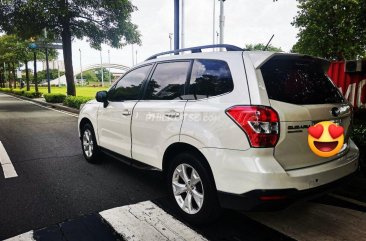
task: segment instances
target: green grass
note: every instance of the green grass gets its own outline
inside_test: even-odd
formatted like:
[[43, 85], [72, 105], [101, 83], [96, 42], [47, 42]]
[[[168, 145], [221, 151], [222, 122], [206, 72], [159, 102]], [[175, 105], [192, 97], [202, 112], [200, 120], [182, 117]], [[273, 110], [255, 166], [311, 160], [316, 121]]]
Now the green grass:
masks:
[[[107, 87], [82, 87], [76, 86], [76, 96], [91, 97], [95, 98], [96, 92], [103, 90], [107, 90], [109, 88]], [[51, 93], [56, 93], [65, 94], [66, 96], [67, 90], [65, 86], [64, 86], [62, 87], [51, 87]], [[46, 87], [39, 87], [39, 92], [46, 93], [48, 93], [48, 88]], [[34, 91], [34, 87], [31, 87], [31, 91]]]

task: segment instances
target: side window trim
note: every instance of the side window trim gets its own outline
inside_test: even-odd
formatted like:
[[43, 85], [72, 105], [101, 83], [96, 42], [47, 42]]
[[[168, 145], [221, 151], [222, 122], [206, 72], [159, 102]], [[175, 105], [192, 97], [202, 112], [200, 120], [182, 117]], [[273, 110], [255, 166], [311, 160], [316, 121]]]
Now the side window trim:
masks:
[[152, 76], [155, 71], [156, 67], [158, 63], [159, 62], [155, 62], [152, 67], [148, 76], [145, 81], [143, 88], [142, 94], [140, 100], [145, 100], [147, 89]]
[[189, 91], [189, 87], [192, 75], [192, 71], [195, 60], [196, 61], [195, 59], [191, 59], [190, 61], [190, 65], [188, 70], [187, 77], [184, 88], [184, 95], [186, 95]]

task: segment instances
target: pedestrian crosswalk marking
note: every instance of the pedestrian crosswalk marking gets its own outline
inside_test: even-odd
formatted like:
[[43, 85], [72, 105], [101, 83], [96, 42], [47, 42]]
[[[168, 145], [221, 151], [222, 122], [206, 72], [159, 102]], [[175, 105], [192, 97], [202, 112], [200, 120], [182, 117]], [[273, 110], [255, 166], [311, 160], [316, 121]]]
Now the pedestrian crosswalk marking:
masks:
[[16, 177], [18, 176], [12, 163], [1, 141], [0, 142], [0, 163], [3, 170], [4, 176], [6, 178], [11, 178]]
[[36, 241], [33, 238], [33, 231], [32, 231], [19, 235], [16, 236], [5, 240], [3, 241]]
[[101, 212], [100, 214], [114, 229], [117, 232], [126, 240], [132, 241], [143, 240], [155, 241], [174, 240], [191, 240], [193, 241], [206, 240], [205, 238], [176, 219], [164, 211], [155, 204], [149, 201], [136, 204], [120, 207]]
[[[246, 216], [283, 234], [300, 241], [325, 240], [365, 240], [366, 232], [362, 227], [366, 226], [366, 213], [349, 209], [327, 205], [314, 203], [302, 203], [281, 211], [275, 212], [246, 213]], [[203, 236], [187, 226], [166, 212], [151, 201], [147, 201], [139, 203], [110, 209], [99, 213], [101, 221], [109, 224], [112, 233], [118, 233], [124, 240], [135, 241], [145, 240], [154, 241], [179, 240], [183, 241], [188, 240], [196, 241], [207, 240]], [[38, 231], [31, 231], [3, 241], [28, 241], [43, 240], [41, 236], [33, 236]]]

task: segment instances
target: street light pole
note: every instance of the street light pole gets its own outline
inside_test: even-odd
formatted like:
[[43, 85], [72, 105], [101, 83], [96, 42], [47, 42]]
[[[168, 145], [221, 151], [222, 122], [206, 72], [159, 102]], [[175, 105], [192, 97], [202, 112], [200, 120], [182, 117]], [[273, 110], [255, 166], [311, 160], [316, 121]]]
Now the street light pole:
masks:
[[173, 33], [169, 33], [170, 45], [170, 51], [172, 51], [172, 39]]
[[49, 64], [49, 60], [48, 56], [49, 58], [48, 54], [49, 56], [48, 48], [45, 49], [46, 61], [46, 71], [47, 81], [48, 89], [48, 93], [51, 93], [50, 80]]
[[179, 8], [179, 0], [174, 0], [174, 50], [180, 49], [179, 48], [179, 17], [180, 13]]
[[[110, 66], [108, 70], [109, 74], [109, 78], [110, 86], [112, 84], [111, 81], [111, 77]], [[108, 50], [108, 57], [109, 67], [111, 63], [110, 60], [110, 50]]]
[[138, 62], [137, 54], [138, 56], [138, 51], [136, 49], [135, 53], [136, 53], [135, 61], [136, 59], [136, 66]]
[[134, 46], [132, 43], [132, 65], [133, 67], [135, 62], [134, 57]]
[[220, 0], [220, 44], [223, 44], [224, 42], [224, 25], [225, 21], [224, 10], [224, 1], [226, 0]]
[[215, 6], [216, 0], [213, 0], [213, 44], [215, 44], [215, 36], [216, 38], [215, 34], [216, 28], [215, 24], [216, 18], [216, 13], [215, 15], [216, 8]]
[[104, 87], [104, 77], [103, 68], [102, 55], [102, 51], [100, 51], [100, 55], [101, 65], [101, 75], [102, 87]]
[[219, 43], [219, 38], [220, 34], [217, 30], [216, 32], [216, 43]]
[[83, 87], [83, 81], [84, 83], [83, 78], [82, 63], [82, 59], [81, 50], [79, 47], [80, 59], [80, 70], [81, 84]]
[[184, 48], [185, 46], [185, 11], [184, 0], [181, 0], [181, 48]]
[[61, 87], [60, 78], [60, 70], [59, 63], [60, 63], [58, 59], [57, 61], [58, 75], [58, 87]]
[[38, 89], [37, 71], [37, 57], [36, 50], [35, 48], [33, 52], [34, 70], [34, 77], [35, 87], [35, 91], [37, 94], [39, 90]]

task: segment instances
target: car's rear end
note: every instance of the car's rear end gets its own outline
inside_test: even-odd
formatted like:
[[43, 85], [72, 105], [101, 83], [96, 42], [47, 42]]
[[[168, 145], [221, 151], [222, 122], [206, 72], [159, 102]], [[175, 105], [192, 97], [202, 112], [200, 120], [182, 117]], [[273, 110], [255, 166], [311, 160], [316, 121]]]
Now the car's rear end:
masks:
[[[230, 152], [230, 156], [238, 161], [235, 165], [226, 167], [231, 173], [231, 178], [227, 175], [224, 190], [219, 190], [219, 197], [223, 206], [240, 209], [251, 209], [269, 204], [286, 203], [296, 197], [318, 192], [324, 190], [355, 172], [358, 167], [358, 149], [349, 137], [352, 119], [352, 108], [326, 75], [328, 64], [325, 60], [302, 55], [264, 52], [243, 52], [243, 58], [251, 101], [251, 106], [234, 106], [226, 111], [228, 115], [248, 138], [251, 148], [241, 152]], [[344, 142], [339, 152], [332, 156], [324, 157], [315, 154], [310, 148], [308, 142], [308, 128], [324, 121], [330, 121], [336, 126], [342, 126], [344, 131]], [[328, 148], [318, 147], [326, 152], [334, 146]]]

